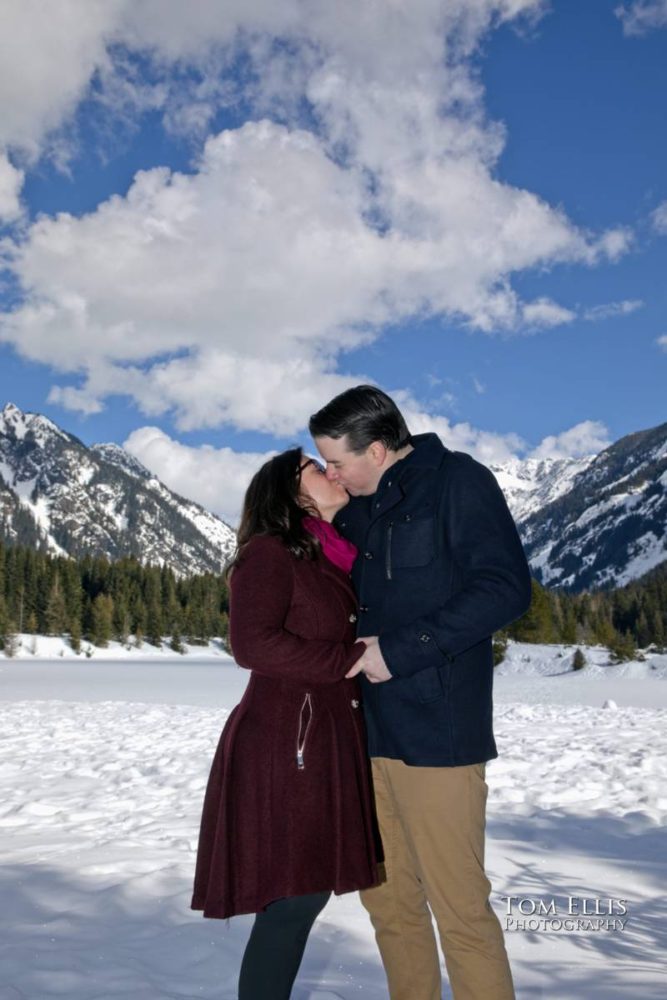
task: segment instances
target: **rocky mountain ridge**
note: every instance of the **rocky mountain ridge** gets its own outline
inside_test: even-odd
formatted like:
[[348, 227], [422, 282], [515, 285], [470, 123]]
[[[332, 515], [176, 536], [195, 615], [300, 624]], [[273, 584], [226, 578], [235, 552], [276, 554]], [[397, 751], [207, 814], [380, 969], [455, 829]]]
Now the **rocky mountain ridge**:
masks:
[[[175, 494], [121, 446], [111, 443], [88, 446], [44, 416], [24, 412], [9, 402], [0, 413], [0, 537], [72, 556], [94, 553], [112, 559], [132, 554], [144, 561], [170, 564], [180, 574], [208, 571], [219, 572], [235, 547], [235, 532], [231, 527], [199, 505]], [[596, 455], [574, 458], [514, 460], [490, 466], [505, 494], [516, 521], [535, 578], [545, 586], [575, 591], [621, 586], [667, 560], [667, 423], [625, 436]]]
[[[548, 588], [563, 588], [575, 591], [622, 586], [667, 560], [667, 428], [666, 424], [624, 436], [598, 454], [582, 459], [553, 460], [538, 473], [528, 465], [521, 480], [521, 470], [499, 466], [494, 471], [508, 498], [535, 578]], [[511, 488], [518, 481], [524, 489]]]
[[9, 402], [0, 413], [0, 535], [8, 541], [22, 542], [55, 553], [76, 556], [87, 554], [104, 555], [111, 559], [132, 554], [145, 562], [168, 563], [177, 573], [220, 572], [235, 546], [235, 532], [231, 527], [199, 505], [172, 492], [118, 444], [102, 444], [89, 447], [42, 415], [24, 412]]

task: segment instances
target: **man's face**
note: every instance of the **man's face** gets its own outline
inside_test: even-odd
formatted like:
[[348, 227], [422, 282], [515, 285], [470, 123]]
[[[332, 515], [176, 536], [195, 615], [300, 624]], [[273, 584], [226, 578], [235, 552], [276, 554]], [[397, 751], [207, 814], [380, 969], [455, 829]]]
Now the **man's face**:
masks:
[[342, 485], [353, 496], [370, 495], [375, 493], [383, 471], [381, 455], [376, 454], [377, 448], [372, 444], [361, 455], [348, 450], [347, 435], [339, 439], [324, 436], [315, 438], [316, 447], [326, 463], [326, 472], [327, 478]]

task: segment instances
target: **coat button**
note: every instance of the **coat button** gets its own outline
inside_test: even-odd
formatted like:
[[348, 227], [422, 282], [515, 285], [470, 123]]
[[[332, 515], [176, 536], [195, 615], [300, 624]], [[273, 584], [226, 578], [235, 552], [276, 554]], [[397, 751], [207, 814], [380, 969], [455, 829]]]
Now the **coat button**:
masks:
[[351, 704], [353, 708], [357, 709], [359, 706], [359, 701], [356, 699], [352, 699]]
[[407, 522], [411, 521], [411, 514], [407, 513], [406, 513], [404, 517], [404, 520]]
[[348, 619], [350, 623], [353, 623], [357, 621], [357, 616], [354, 612], [349, 615], [349, 619]]
[[371, 560], [373, 557], [373, 556], [372, 552], [368, 551], [367, 550], [364, 554], [364, 555], [367, 560]]
[[361, 613], [365, 613], [369, 610], [368, 606], [364, 605], [359, 606], [359, 610]]
[[427, 633], [422, 633], [419, 637], [420, 641], [425, 643], [430, 641], [430, 635]]

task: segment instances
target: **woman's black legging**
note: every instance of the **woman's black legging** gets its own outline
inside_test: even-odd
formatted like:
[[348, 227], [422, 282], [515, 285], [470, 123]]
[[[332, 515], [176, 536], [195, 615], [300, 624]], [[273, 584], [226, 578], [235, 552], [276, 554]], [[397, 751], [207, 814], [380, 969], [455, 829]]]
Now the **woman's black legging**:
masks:
[[302, 896], [280, 899], [268, 905], [266, 909], [257, 914], [243, 958], [240, 972], [238, 994], [239, 1000], [288, 1000], [302, 959], [309, 933], [315, 920], [328, 901], [331, 893], [323, 892]]

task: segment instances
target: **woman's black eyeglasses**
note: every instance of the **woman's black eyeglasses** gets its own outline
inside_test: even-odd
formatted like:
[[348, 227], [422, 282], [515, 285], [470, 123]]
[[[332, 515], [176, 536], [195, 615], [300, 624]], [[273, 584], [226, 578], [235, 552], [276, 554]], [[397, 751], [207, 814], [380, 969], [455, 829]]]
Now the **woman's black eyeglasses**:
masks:
[[309, 465], [313, 465], [320, 474], [324, 474], [326, 470], [325, 469], [321, 462], [314, 458], [308, 458], [299, 468], [298, 472], [300, 476], [303, 472]]

